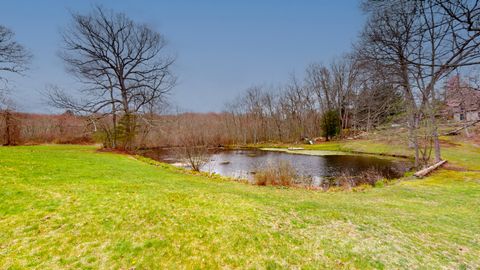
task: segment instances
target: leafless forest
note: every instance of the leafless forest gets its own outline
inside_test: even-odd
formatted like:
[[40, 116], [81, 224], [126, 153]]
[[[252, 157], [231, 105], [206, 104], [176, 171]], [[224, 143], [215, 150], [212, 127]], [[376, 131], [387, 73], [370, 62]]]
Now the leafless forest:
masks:
[[[63, 29], [61, 57], [69, 73], [83, 83], [84, 87], [75, 91], [48, 86], [44, 94], [51, 106], [65, 112], [57, 115], [38, 115], [15, 112], [15, 104], [8, 99], [8, 91], [3, 91], [1, 121], [2, 144], [11, 145], [55, 142], [60, 143], [102, 143], [104, 147], [131, 150], [148, 147], [167, 146], [202, 147], [270, 142], [308, 142], [357, 136], [386, 125], [400, 125], [409, 130], [405, 145], [414, 149], [416, 165], [441, 160], [441, 147], [439, 141], [438, 123], [449, 117], [442, 113], [447, 82], [456, 76], [463, 78], [468, 87], [477, 89], [475, 72], [480, 60], [480, 5], [477, 1], [455, 0], [401, 1], [364, 1], [361, 6], [368, 18], [357, 42], [352, 45], [351, 51], [328, 63], [313, 63], [307, 66], [302, 76], [292, 75], [277, 86], [254, 85], [225, 104], [225, 110], [220, 113], [199, 113], [177, 112], [174, 105], [168, 105], [168, 94], [175, 89], [176, 77], [171, 67], [176, 58], [165, 52], [166, 43], [164, 37], [147, 26], [131, 20], [128, 15], [97, 7], [88, 14], [72, 14], [71, 24]], [[7, 87], [8, 82], [2, 74], [28, 72], [30, 54], [26, 48], [14, 40], [14, 33], [0, 25], [0, 77]]]

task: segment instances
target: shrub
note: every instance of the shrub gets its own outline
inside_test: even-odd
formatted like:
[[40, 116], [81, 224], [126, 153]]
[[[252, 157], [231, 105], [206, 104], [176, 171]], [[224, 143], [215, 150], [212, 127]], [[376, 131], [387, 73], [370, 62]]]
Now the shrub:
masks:
[[134, 140], [137, 134], [139, 126], [138, 120], [136, 115], [132, 114], [124, 114], [120, 119], [117, 126], [116, 134], [118, 142], [122, 149], [128, 150], [132, 150], [135, 146], [134, 144]]
[[362, 185], [378, 186], [375, 184], [379, 183], [378, 187], [379, 186], [383, 186], [384, 182], [383, 183], [384, 177], [381, 172], [374, 168], [369, 169], [364, 171], [357, 175], [353, 175], [345, 171], [335, 178], [336, 179], [335, 184], [338, 186], [348, 190], [352, 188]]
[[176, 154], [177, 158], [190, 167], [194, 171], [201, 171], [202, 167], [208, 163], [210, 156], [210, 154], [206, 145], [185, 144], [175, 149]]
[[20, 143], [20, 122], [16, 116], [12, 111], [8, 110], [4, 110], [0, 112], [1, 120], [1, 124], [3, 131], [3, 145], [16, 145]]
[[257, 185], [271, 185], [290, 186], [294, 184], [295, 180], [298, 176], [295, 169], [288, 161], [284, 160], [278, 160], [275, 162], [269, 164], [262, 169], [256, 172], [254, 176], [254, 183]]
[[340, 133], [341, 125], [341, 120], [339, 114], [336, 110], [332, 110], [325, 112], [322, 116], [321, 120], [322, 136], [324, 136], [325, 137], [327, 141], [332, 138], [336, 136]]

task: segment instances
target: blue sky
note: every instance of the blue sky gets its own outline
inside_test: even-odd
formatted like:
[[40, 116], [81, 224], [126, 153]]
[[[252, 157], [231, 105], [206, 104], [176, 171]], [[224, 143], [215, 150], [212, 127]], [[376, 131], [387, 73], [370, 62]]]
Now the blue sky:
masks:
[[222, 111], [225, 103], [235, 98], [245, 89], [255, 84], [276, 85], [283, 83], [294, 73], [301, 76], [305, 67], [312, 62], [328, 63], [333, 58], [348, 52], [362, 27], [364, 19], [357, 0], [332, 1], [312, 0], [255, 0], [155, 1], [36, 1], [17, 0], [2, 2], [0, 10], [0, 24], [7, 26], [16, 33], [16, 39], [28, 48], [34, 55], [30, 70], [25, 77], [13, 77], [11, 85], [14, 97], [21, 111], [50, 113], [55, 111], [45, 105], [39, 92], [49, 84], [56, 84], [65, 89], [73, 89], [78, 86], [70, 75], [65, 72], [63, 62], [56, 56], [61, 46], [59, 31], [70, 21], [70, 11], [87, 13], [95, 3], [126, 14], [136, 21], [148, 24], [166, 37], [169, 42], [169, 52], [178, 56], [174, 69], [179, 82], [170, 95], [172, 102], [184, 110], [201, 112]]

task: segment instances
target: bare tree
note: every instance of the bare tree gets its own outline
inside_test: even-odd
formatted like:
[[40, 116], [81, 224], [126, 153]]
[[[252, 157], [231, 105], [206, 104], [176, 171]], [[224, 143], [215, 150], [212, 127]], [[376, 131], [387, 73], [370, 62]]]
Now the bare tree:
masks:
[[327, 67], [323, 65], [318, 63], [314, 63], [309, 65], [306, 69], [306, 83], [309, 89], [316, 95], [318, 102], [320, 111], [323, 112], [329, 111], [334, 109], [334, 105], [332, 85], [333, 84], [332, 79], [331, 71]]
[[[32, 55], [20, 44], [14, 40], [14, 33], [9, 29], [4, 26], [0, 25], [0, 83], [6, 84], [8, 81], [7, 74], [23, 74], [27, 69]], [[0, 116], [3, 123], [3, 140], [5, 145], [14, 145], [19, 143], [20, 132], [19, 127], [19, 122], [14, 113], [14, 103], [7, 95], [7, 88], [5, 84], [5, 87], [0, 87]]]
[[29, 61], [30, 61], [31, 57], [30, 53], [20, 44], [14, 40], [14, 33], [9, 29], [4, 26], [0, 25], [0, 80], [7, 80], [2, 74], [5, 72], [14, 73], [20, 74], [27, 70]]
[[3, 133], [2, 136], [3, 141], [3, 145], [16, 145], [20, 143], [20, 126], [21, 124], [14, 111], [14, 102], [9, 99], [5, 99], [3, 103], [3, 107], [0, 111], [0, 125], [2, 128]]
[[389, 70], [393, 75], [391, 79], [402, 90], [409, 117], [408, 123], [410, 134], [410, 140], [415, 149], [416, 164], [421, 153], [426, 153], [430, 151], [419, 151], [419, 143], [417, 135], [417, 130], [421, 121], [428, 117], [430, 123], [421, 125], [429, 129], [428, 140], [421, 139], [428, 145], [433, 141], [436, 162], [441, 161], [440, 147], [436, 119], [438, 99], [438, 84], [447, 76], [459, 68], [480, 63], [480, 33], [476, 24], [480, 18], [480, 3], [476, 1], [459, 0], [455, 1], [433, 0], [421, 1], [367, 1], [365, 6], [370, 16], [362, 36], [362, 45], [358, 51], [360, 55], [370, 62], [380, 63], [385, 70]]
[[[162, 102], [175, 83], [175, 78], [172, 74], [171, 69], [174, 59], [164, 53], [166, 44], [164, 37], [146, 25], [136, 23], [123, 14], [97, 7], [89, 15], [72, 14], [72, 25], [63, 32], [64, 47], [61, 54], [69, 72], [78, 78], [85, 86], [80, 92], [81, 99], [76, 99], [63, 91], [49, 91], [49, 96], [52, 106], [69, 109], [82, 113], [111, 115], [113, 130], [112, 143], [113, 147], [131, 148], [138, 121], [138, 115], [157, 103]], [[122, 145], [118, 145], [117, 139], [123, 137]], [[119, 135], [119, 125], [123, 126]]]
[[480, 20], [480, 3], [477, 1], [455, 0], [457, 1], [434, 0], [428, 1], [418, 1], [419, 11], [419, 27], [420, 31], [416, 42], [418, 49], [412, 63], [416, 70], [417, 85], [427, 102], [428, 113], [430, 120], [436, 163], [441, 160], [440, 144], [438, 136], [438, 129], [435, 116], [437, 112], [438, 95], [438, 83], [454, 71], [462, 67], [476, 65], [480, 64], [480, 30], [478, 21]]
[[271, 128], [276, 131], [276, 134], [271, 134], [269, 138], [271, 139], [274, 138], [275, 140], [282, 141], [284, 137], [283, 133], [284, 133], [282, 122], [283, 116], [280, 105], [279, 98], [278, 94], [273, 92], [274, 91], [270, 91], [263, 94], [263, 102], [266, 112], [268, 118], [272, 119], [273, 124]]
[[209, 147], [213, 138], [210, 133], [207, 123], [194, 114], [184, 114], [180, 117], [177, 117], [177, 134], [175, 135], [177, 140], [175, 151], [178, 158], [189, 166], [195, 171], [200, 171], [206, 163], [208, 163], [210, 156], [209, 151]]
[[369, 17], [362, 33], [360, 42], [356, 49], [357, 55], [365, 65], [373, 64], [390, 73], [389, 81], [402, 91], [408, 116], [407, 124], [409, 132], [409, 141], [415, 152], [415, 165], [418, 166], [420, 158], [418, 138], [416, 134], [420, 115], [412, 83], [412, 75], [408, 63], [412, 56], [415, 49], [412, 42], [415, 34], [415, 24], [417, 9], [413, 1], [384, 1], [378, 2], [370, 1], [366, 1], [364, 8], [369, 13]]
[[[0, 82], [6, 84], [8, 81], [7, 74], [23, 74], [27, 69], [29, 63], [31, 59], [31, 54], [20, 44], [14, 40], [14, 33], [9, 29], [4, 26], [0, 25]], [[0, 105], [10, 105], [6, 96], [7, 87], [0, 87]]]
[[317, 107], [317, 101], [314, 94], [310, 90], [307, 84], [297, 79], [293, 74], [285, 86], [280, 98], [280, 105], [286, 124], [288, 133], [287, 136], [291, 140], [296, 141], [314, 137], [318, 134], [319, 126], [319, 121]]
[[364, 130], [368, 132], [375, 128], [392, 120], [404, 110], [401, 91], [392, 81], [390, 72], [371, 62], [363, 62], [360, 57], [356, 66], [356, 85], [353, 89], [352, 94], [351, 107], [351, 127], [355, 130]]

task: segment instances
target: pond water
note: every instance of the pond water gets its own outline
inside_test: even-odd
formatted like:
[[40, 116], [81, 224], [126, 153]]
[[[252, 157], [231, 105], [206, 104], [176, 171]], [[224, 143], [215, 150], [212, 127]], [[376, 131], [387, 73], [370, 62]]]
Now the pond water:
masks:
[[[252, 180], [254, 175], [258, 170], [276, 162], [280, 160], [289, 162], [296, 170], [298, 175], [307, 180], [309, 186], [319, 186], [326, 179], [332, 178], [341, 174], [346, 173], [350, 175], [358, 175], [365, 171], [373, 169], [384, 177], [389, 179], [399, 177], [408, 169], [411, 164], [408, 160], [388, 158], [366, 155], [355, 155], [344, 153], [321, 155], [305, 155], [274, 151], [252, 150], [222, 150], [212, 152], [209, 157], [209, 161], [202, 167], [202, 171], [219, 174], [225, 176], [238, 179]], [[143, 152], [142, 154], [151, 158], [169, 163], [178, 163], [179, 161], [170, 151], [157, 149]]]

